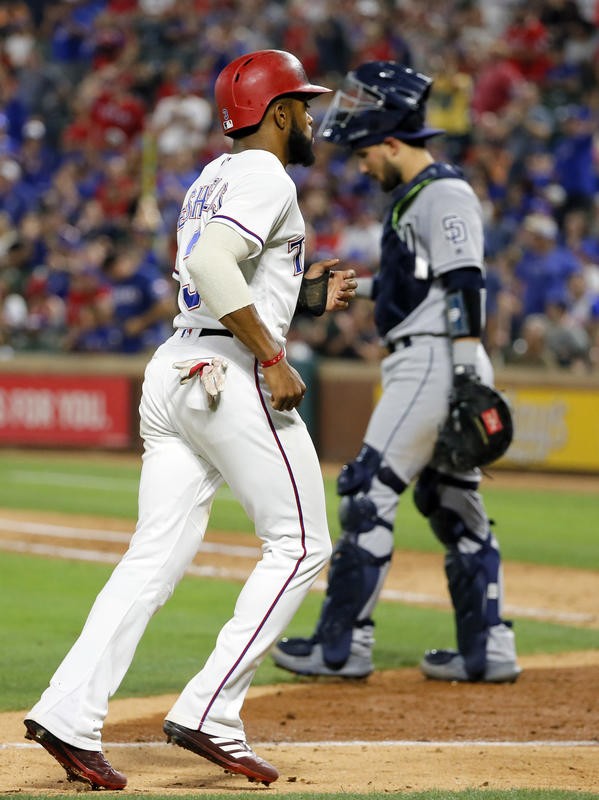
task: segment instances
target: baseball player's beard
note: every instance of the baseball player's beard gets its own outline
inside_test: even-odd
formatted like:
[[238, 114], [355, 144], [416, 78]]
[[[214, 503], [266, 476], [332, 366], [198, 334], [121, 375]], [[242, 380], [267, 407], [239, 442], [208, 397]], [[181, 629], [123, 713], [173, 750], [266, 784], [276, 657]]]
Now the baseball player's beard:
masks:
[[288, 141], [288, 163], [293, 164], [299, 164], [306, 167], [312, 165], [315, 160], [315, 156], [312, 145], [312, 138], [307, 137], [293, 119]]
[[381, 188], [386, 192], [390, 192], [403, 182], [403, 178], [400, 171], [394, 166], [388, 163], [384, 163], [383, 166], [382, 175], [379, 181]]

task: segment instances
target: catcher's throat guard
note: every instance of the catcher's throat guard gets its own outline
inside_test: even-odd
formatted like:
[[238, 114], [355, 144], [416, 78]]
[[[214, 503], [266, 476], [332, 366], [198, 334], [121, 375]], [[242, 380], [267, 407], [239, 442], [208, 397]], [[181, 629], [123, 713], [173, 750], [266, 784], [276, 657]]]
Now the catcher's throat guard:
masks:
[[476, 380], [469, 379], [455, 386], [450, 401], [448, 415], [439, 432], [434, 450], [432, 462], [434, 466], [460, 472], [467, 471], [490, 464], [505, 454], [513, 439], [513, 420], [509, 404], [505, 396], [495, 389]]

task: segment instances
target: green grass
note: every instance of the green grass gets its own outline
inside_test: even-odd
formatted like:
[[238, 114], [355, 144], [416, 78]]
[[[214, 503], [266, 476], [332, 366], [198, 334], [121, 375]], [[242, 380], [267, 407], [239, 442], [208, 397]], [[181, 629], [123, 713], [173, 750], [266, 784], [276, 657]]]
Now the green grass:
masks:
[[[0, 702], [5, 709], [25, 708], [39, 693], [79, 631], [96, 594], [109, 576], [111, 567], [71, 561], [67, 562], [0, 553], [0, 590], [2, 639], [12, 644], [0, 650]], [[47, 457], [43, 454], [13, 454], [0, 458], [0, 508], [24, 508], [75, 513], [106, 514], [135, 521], [137, 484], [140, 466], [138, 459], [83, 460], [76, 457]], [[236, 583], [185, 578], [172, 600], [150, 623], [131, 669], [120, 690], [121, 695], [141, 695], [175, 691], [196, 671], [212, 648], [217, 631], [231, 613], [239, 588]], [[599, 519], [599, 496], [497, 488], [490, 482], [486, 493], [489, 515], [501, 521], [497, 528], [505, 558], [534, 563], [596, 569], [599, 564], [599, 540], [590, 521]], [[453, 647], [453, 622], [449, 611], [380, 602], [376, 612], [376, 664], [379, 669], [416, 665], [426, 647]], [[520, 654], [598, 648], [599, 638], [597, 631], [521, 619], [517, 620], [518, 646]], [[408, 495], [403, 498], [398, 515], [396, 539], [401, 548], [442, 553], [440, 547]], [[252, 531], [251, 524], [226, 487], [218, 495], [211, 521], [213, 529]], [[320, 593], [311, 593], [289, 627], [289, 635], [310, 634], [322, 600]], [[256, 683], [268, 683], [293, 679], [266, 660], [257, 672]], [[325, 480], [330, 527], [335, 535], [337, 499], [332, 478]]]
[[[21, 555], [0, 553], [0, 606], [3, 610], [1, 626], [3, 641], [11, 643], [0, 650], [0, 710], [26, 709], [36, 700], [65, 653], [77, 636], [96, 595], [110, 574], [110, 567], [80, 562], [51, 560]], [[179, 691], [189, 678], [197, 672], [212, 649], [218, 630], [230, 616], [240, 587], [237, 583], [187, 576], [180, 584], [171, 600], [150, 622], [138, 649], [132, 666], [119, 690], [118, 697], [141, 696]], [[379, 670], [416, 665], [427, 647], [453, 646], [453, 624], [450, 612], [382, 602], [377, 606], [375, 662]], [[520, 655], [599, 648], [598, 631], [517, 619], [518, 647]], [[289, 635], [310, 633], [320, 608], [321, 593], [310, 593], [289, 627]], [[255, 679], [256, 684], [294, 681], [294, 676], [279, 669], [267, 658], [260, 667]]]
[[[489, 516], [496, 521], [496, 530], [504, 558], [529, 563], [579, 568], [599, 568], [599, 539], [595, 532], [599, 523], [599, 494], [543, 491], [523, 487], [513, 489], [495, 488], [491, 479], [482, 484]], [[11, 454], [0, 457], [0, 507], [106, 515], [134, 520], [137, 512], [137, 487], [140, 465], [135, 459], [89, 460], [47, 457], [42, 454]], [[427, 552], [441, 552], [441, 546], [430, 532], [427, 522], [416, 512], [409, 490], [400, 503], [396, 525], [396, 545], [403, 549]], [[226, 488], [220, 491], [209, 523], [214, 530], [237, 530], [252, 533], [252, 524]], [[337, 531], [337, 500], [334, 479], [328, 477], [325, 482], [330, 529], [335, 538]]]

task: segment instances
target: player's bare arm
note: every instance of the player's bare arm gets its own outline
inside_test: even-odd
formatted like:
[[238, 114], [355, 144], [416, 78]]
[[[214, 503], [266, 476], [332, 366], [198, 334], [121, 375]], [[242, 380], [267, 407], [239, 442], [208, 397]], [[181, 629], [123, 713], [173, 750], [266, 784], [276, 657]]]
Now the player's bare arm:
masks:
[[220, 322], [251, 350], [261, 364], [263, 375], [271, 393], [271, 404], [275, 410], [291, 410], [301, 403], [306, 390], [306, 386], [297, 372], [288, 362], [281, 347], [272, 336], [262, 321], [253, 304], [233, 312], [221, 318]]
[[292, 410], [302, 401], [306, 388], [298, 373], [287, 361], [284, 354], [278, 358], [282, 348], [261, 319], [252, 301], [251, 292], [238, 265], [250, 256], [250, 244], [231, 228], [220, 223], [213, 222], [207, 225], [188, 260], [189, 271], [199, 292], [207, 306], [219, 321], [254, 354], [262, 366], [264, 376], [271, 393], [271, 404], [275, 410]]

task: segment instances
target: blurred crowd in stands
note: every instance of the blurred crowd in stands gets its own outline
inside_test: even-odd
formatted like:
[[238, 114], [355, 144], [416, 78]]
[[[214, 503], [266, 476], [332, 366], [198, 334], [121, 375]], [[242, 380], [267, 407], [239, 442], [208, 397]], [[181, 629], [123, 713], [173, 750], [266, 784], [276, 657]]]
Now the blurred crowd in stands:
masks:
[[[213, 82], [223, 65], [244, 52], [271, 47], [290, 50], [302, 60], [311, 79], [335, 88], [348, 69], [365, 60], [395, 59], [435, 77], [429, 107], [429, 122], [448, 131], [430, 144], [435, 156], [461, 164], [483, 205], [486, 233], [488, 279], [486, 343], [495, 363], [590, 372], [599, 370], [599, 4], [596, 0], [319, 0], [76, 0], [34, 1], [8, 0], [0, 4], [0, 356], [7, 358], [20, 351], [145, 353], [170, 334], [177, 287], [171, 276], [176, 240], [176, 222], [185, 191], [204, 164], [228, 146], [213, 118]], [[387, 199], [342, 151], [321, 142], [313, 168], [291, 167], [307, 226], [307, 261], [336, 255], [365, 275], [377, 269], [382, 215]], [[291, 341], [320, 356], [376, 361], [382, 354], [367, 301], [356, 301], [348, 312], [318, 319], [297, 317]], [[311, 103], [317, 126], [327, 101], [320, 99]]]

